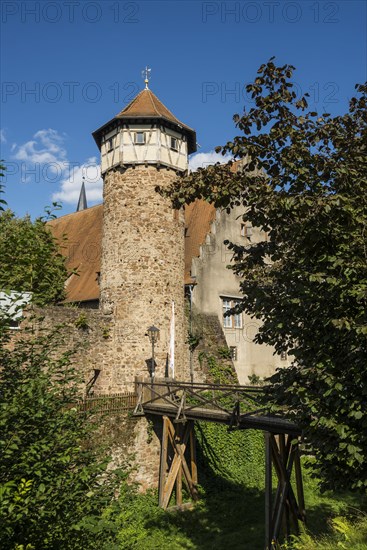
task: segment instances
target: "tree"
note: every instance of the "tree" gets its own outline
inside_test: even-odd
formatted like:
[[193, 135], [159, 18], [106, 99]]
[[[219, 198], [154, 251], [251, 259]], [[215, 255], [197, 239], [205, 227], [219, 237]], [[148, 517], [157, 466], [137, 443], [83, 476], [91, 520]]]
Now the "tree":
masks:
[[[57, 326], [51, 331], [40, 328], [40, 319], [29, 315], [21, 333], [14, 333], [9, 329], [12, 319], [6, 308], [0, 315], [0, 545], [3, 550], [44, 550], [53, 549], [78, 550], [113, 547], [113, 524], [103, 519], [103, 512], [112, 501], [121, 481], [122, 471], [107, 469], [110, 458], [98, 441], [98, 447], [93, 438], [101, 418], [96, 419], [82, 410], [80, 398], [83, 381], [82, 374], [71, 362], [72, 352], [65, 346], [63, 326]], [[17, 220], [11, 212], [4, 210], [5, 201], [0, 200], [0, 227], [2, 231], [0, 238], [0, 253], [2, 257], [0, 280], [7, 282], [12, 289], [34, 292], [35, 302], [45, 304], [61, 297], [64, 281], [64, 261], [57, 252], [56, 245], [43, 220], [39, 219], [33, 224], [29, 218]], [[0, 183], [0, 194], [4, 189]], [[15, 266], [13, 271], [11, 257]], [[17, 308], [17, 297], [14, 301]]]
[[233, 118], [242, 134], [216, 150], [232, 154], [235, 160], [244, 159], [243, 167], [233, 174], [230, 165], [218, 165], [199, 170], [178, 182], [169, 192], [176, 208], [199, 197], [227, 210], [241, 204], [244, 210], [243, 219], [266, 231], [267, 239], [260, 243], [226, 243], [233, 254], [232, 270], [241, 277], [242, 303], [236, 307], [263, 322], [255, 341], [275, 346], [277, 352], [285, 351], [294, 356], [291, 368], [279, 370], [271, 379], [267, 399], [275, 405], [286, 406], [287, 414], [303, 427], [306, 441], [311, 444], [315, 455], [314, 472], [321, 477], [324, 488], [348, 488], [365, 490], [367, 486], [367, 158], [366, 84], [356, 86], [356, 96], [350, 100], [348, 112], [342, 116], [321, 115], [308, 110], [307, 95], [297, 98], [292, 82], [293, 65], [276, 66], [273, 59], [261, 66], [253, 83], [247, 86], [255, 105], [248, 111]]
[[64, 286], [67, 275], [65, 264], [65, 258], [60, 251], [60, 246], [47, 228], [45, 219], [37, 218], [33, 223], [29, 216], [22, 218], [17, 218], [9, 209], [0, 213], [0, 255], [1, 259], [0, 270], [0, 289], [21, 292], [33, 292], [33, 303], [40, 305], [60, 302], [65, 296]]
[[67, 351], [61, 353], [59, 349], [65, 348], [62, 338], [62, 329], [57, 326], [52, 333], [46, 332], [35, 335], [32, 329], [26, 330], [25, 336], [10, 340], [9, 331], [2, 320], [0, 327], [0, 393], [1, 397], [0, 406], [0, 547], [5, 550], [38, 550], [55, 549], [78, 550], [101, 548], [101, 542], [108, 538], [108, 533], [98, 528], [102, 512], [112, 500], [118, 479], [112, 479], [112, 473], [108, 474], [106, 470], [109, 458], [101, 447], [90, 442], [98, 424], [91, 421], [90, 415], [82, 412], [80, 400], [80, 377], [70, 362], [71, 353]]
[[[2, 161], [0, 161], [0, 178], [4, 176], [4, 173], [5, 167], [2, 163]], [[4, 199], [0, 198], [0, 212], [4, 210], [4, 206], [2, 205], [6, 205], [6, 201]], [[0, 182], [0, 195], [4, 193], [3, 185]]]

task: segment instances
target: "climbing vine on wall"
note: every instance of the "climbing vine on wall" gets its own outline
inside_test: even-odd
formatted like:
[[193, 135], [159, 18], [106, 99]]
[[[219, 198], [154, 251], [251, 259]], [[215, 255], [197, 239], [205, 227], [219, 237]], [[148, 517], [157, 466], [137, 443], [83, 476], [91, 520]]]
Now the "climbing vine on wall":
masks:
[[262, 487], [264, 480], [264, 445], [262, 432], [251, 430], [240, 430], [228, 431], [227, 426], [211, 423], [206, 423], [202, 422], [197, 424], [196, 431], [198, 450], [198, 458], [200, 466], [203, 470], [220, 478], [250, 487]]
[[[227, 426], [208, 422], [201, 422], [196, 424], [196, 432], [199, 464], [202, 470], [207, 473], [209, 478], [217, 478], [251, 487], [263, 487], [264, 479], [264, 442], [262, 432], [251, 430], [235, 430], [229, 431]], [[224, 350], [218, 349], [218, 356], [228, 361], [219, 360], [213, 355], [202, 352], [199, 357], [200, 362], [205, 362], [213, 382], [223, 384], [234, 384], [238, 383], [235, 373]]]
[[213, 383], [220, 384], [238, 384], [238, 380], [232, 364], [229, 361], [230, 357], [228, 356], [224, 357], [224, 353], [223, 348], [218, 348], [218, 354], [224, 361], [219, 361], [215, 356], [204, 351], [199, 353], [198, 358], [201, 368], [205, 364], [208, 370], [209, 377]]

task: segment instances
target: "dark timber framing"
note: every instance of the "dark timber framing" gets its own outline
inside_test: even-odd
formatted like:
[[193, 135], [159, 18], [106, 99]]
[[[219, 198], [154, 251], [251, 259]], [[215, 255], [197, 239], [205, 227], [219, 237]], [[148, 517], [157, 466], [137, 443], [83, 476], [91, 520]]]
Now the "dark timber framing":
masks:
[[[299, 522], [305, 522], [305, 507], [299, 449], [299, 441], [297, 436], [292, 434], [282, 434], [276, 435], [265, 431], [265, 526], [266, 532], [265, 539], [265, 548], [271, 550], [275, 548], [281, 532], [288, 538], [292, 531], [299, 532]], [[273, 498], [272, 483], [273, 465], [275, 470], [278, 481], [274, 500]], [[296, 487], [296, 496], [291, 484], [291, 476], [294, 468]]]
[[[265, 406], [259, 407], [257, 400], [263, 389], [250, 386], [207, 384], [200, 384], [164, 379], [153, 381], [136, 378], [137, 404], [134, 411], [135, 415], [153, 414], [163, 418], [163, 431], [161, 447], [159, 494], [159, 505], [167, 510], [175, 487], [176, 505], [182, 509], [182, 482], [186, 485], [188, 493], [193, 500], [197, 500], [197, 471], [195, 449], [194, 422], [202, 420], [226, 424], [232, 429], [258, 429], [265, 433], [265, 550], [274, 550], [282, 535], [288, 537], [292, 531], [299, 532], [299, 522], [305, 522], [305, 507], [302, 480], [299, 445], [302, 433], [297, 425], [281, 417], [268, 414]], [[273, 471], [277, 478], [277, 488], [273, 496]], [[291, 477], [294, 471], [296, 490], [293, 489]]]

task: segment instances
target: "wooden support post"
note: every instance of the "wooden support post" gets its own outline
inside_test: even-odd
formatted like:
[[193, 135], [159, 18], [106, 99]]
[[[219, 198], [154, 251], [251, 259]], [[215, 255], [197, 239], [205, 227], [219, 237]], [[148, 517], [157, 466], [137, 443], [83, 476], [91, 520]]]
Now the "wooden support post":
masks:
[[[286, 493], [284, 512], [283, 513], [283, 532], [288, 539], [290, 532], [290, 503], [288, 497]], [[279, 452], [283, 465], [287, 468], [288, 450], [286, 446], [285, 434], [279, 434], [278, 438], [279, 444]], [[284, 487], [286, 487], [287, 480], [285, 477], [283, 480]]]
[[271, 550], [272, 546], [272, 535], [273, 531], [272, 518], [272, 463], [271, 444], [270, 437], [271, 439], [271, 434], [267, 432], [264, 433], [265, 439], [265, 550]]
[[277, 506], [274, 510], [273, 525], [273, 539], [278, 540], [281, 528], [283, 518], [286, 513], [288, 494], [290, 487], [290, 474], [293, 463], [293, 461], [290, 467], [290, 471], [287, 470], [287, 465], [289, 449], [288, 447], [283, 449], [277, 445], [275, 438], [273, 438], [272, 443], [273, 459], [278, 478], [278, 485], [280, 489], [280, 497]]
[[[274, 546], [279, 540], [281, 528], [283, 525], [283, 534], [288, 537], [291, 531], [291, 518], [297, 533], [299, 529], [299, 521], [304, 521], [304, 501], [298, 443], [292, 444], [292, 440], [296, 438], [293, 434], [288, 434], [287, 437], [283, 434], [276, 436], [272, 434], [265, 434], [266, 473], [265, 501], [266, 513], [266, 548], [272, 550]], [[271, 478], [272, 464], [273, 464], [278, 478], [278, 482], [276, 496], [272, 504], [271, 502], [271, 483], [268, 478]], [[291, 477], [294, 465], [297, 487], [297, 499], [291, 484]], [[269, 501], [271, 509], [269, 518]]]
[[176, 505], [179, 507], [183, 506], [182, 505], [182, 466], [180, 465], [177, 476], [176, 481]]
[[[182, 481], [184, 480], [190, 494], [193, 500], [197, 500], [198, 496], [196, 485], [197, 485], [197, 473], [196, 460], [194, 446], [194, 422], [187, 422], [185, 425], [179, 424], [174, 425], [168, 417], [164, 415], [163, 420], [163, 430], [161, 451], [159, 493], [159, 505], [165, 510], [168, 506], [172, 495], [173, 489], [176, 485], [176, 505], [182, 507]], [[187, 463], [185, 453], [187, 447], [190, 447], [190, 455], [189, 466]], [[169, 450], [173, 458], [168, 471], [168, 460]]]
[[196, 452], [196, 441], [194, 429], [194, 422], [192, 421], [191, 420], [192, 426], [190, 430], [190, 454], [191, 466], [192, 480], [195, 485], [197, 485], [198, 481], [197, 465]]
[[[179, 507], [183, 506], [182, 505], [182, 482], [183, 472], [182, 465], [180, 462], [176, 479], [176, 505]], [[182, 437], [182, 431], [183, 433], [182, 425], [177, 425], [176, 428], [176, 441], [178, 445], [181, 443]]]
[[299, 443], [296, 448], [294, 466], [295, 464], [295, 474], [297, 491], [298, 503], [299, 510], [301, 518], [300, 518], [305, 524], [306, 520], [305, 503], [304, 499], [303, 484], [300, 459]]
[[163, 421], [162, 441], [161, 446], [160, 468], [159, 485], [159, 506], [162, 507], [163, 505], [163, 498], [165, 481], [167, 473], [168, 465], [168, 423], [169, 419], [164, 415], [162, 419]]

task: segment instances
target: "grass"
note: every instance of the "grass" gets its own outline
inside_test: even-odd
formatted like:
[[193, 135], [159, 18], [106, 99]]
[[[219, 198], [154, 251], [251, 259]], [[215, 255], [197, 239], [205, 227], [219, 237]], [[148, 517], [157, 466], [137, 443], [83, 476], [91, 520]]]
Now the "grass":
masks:
[[343, 517], [337, 517], [330, 520], [331, 532], [328, 536], [313, 537], [308, 533], [303, 533], [298, 537], [292, 537], [292, 540], [281, 546], [281, 550], [334, 550], [337, 548], [348, 550], [366, 550], [367, 546], [367, 516], [365, 515], [357, 520], [351, 521]]
[[[231, 454], [227, 455], [227, 460], [214, 469], [214, 465], [221, 461], [214, 451], [208, 454], [208, 449], [200, 445], [198, 449], [199, 475], [201, 499], [192, 510], [181, 512], [164, 512], [157, 507], [157, 495], [153, 492], [143, 495], [136, 495], [128, 490], [122, 496], [114, 520], [119, 525], [116, 545], [108, 544], [108, 550], [202, 550], [264, 550], [264, 507], [263, 460], [253, 459], [251, 468], [242, 467], [240, 457], [237, 469]], [[300, 539], [281, 547], [288, 550], [334, 550], [338, 548], [354, 550], [367, 550], [367, 520], [363, 519], [364, 529], [354, 528], [347, 520], [347, 539], [345, 534], [337, 532], [331, 520], [338, 516], [353, 516], [356, 509], [366, 509], [367, 502], [357, 495], [343, 494], [320, 493], [317, 487], [317, 482], [304, 470], [304, 479], [307, 516], [307, 531]], [[254, 437], [254, 447], [255, 459], [259, 449], [259, 440]], [[244, 438], [247, 452], [251, 443], [247, 434]], [[314, 537], [323, 537], [321, 542], [315, 541]], [[243, 480], [239, 479], [238, 471], [242, 472]], [[222, 432], [220, 437], [225, 438]]]
[[[219, 479], [210, 480], [209, 486], [201, 488], [201, 499], [194, 509], [183, 512], [165, 512], [157, 508], [157, 494], [153, 492], [133, 498], [133, 504], [129, 506], [126, 501], [121, 503], [121, 507], [129, 510], [124, 515], [119, 536], [118, 550], [190, 550], [235, 550], [239, 549], [264, 550], [264, 494], [262, 489], [251, 489]], [[353, 512], [354, 508], [362, 505], [357, 496], [321, 494], [315, 488], [315, 481], [306, 480], [305, 488], [308, 518], [308, 530], [314, 535], [319, 536], [326, 533], [332, 534], [332, 524], [330, 518]], [[367, 546], [367, 523], [364, 534], [357, 529], [348, 543], [340, 536], [325, 539], [322, 547], [313, 541], [311, 547], [309, 535], [304, 535], [296, 545], [288, 545], [283, 548], [299, 550], [328, 549], [336, 550], [338, 541], [344, 541], [345, 547], [351, 550], [366, 550]]]

